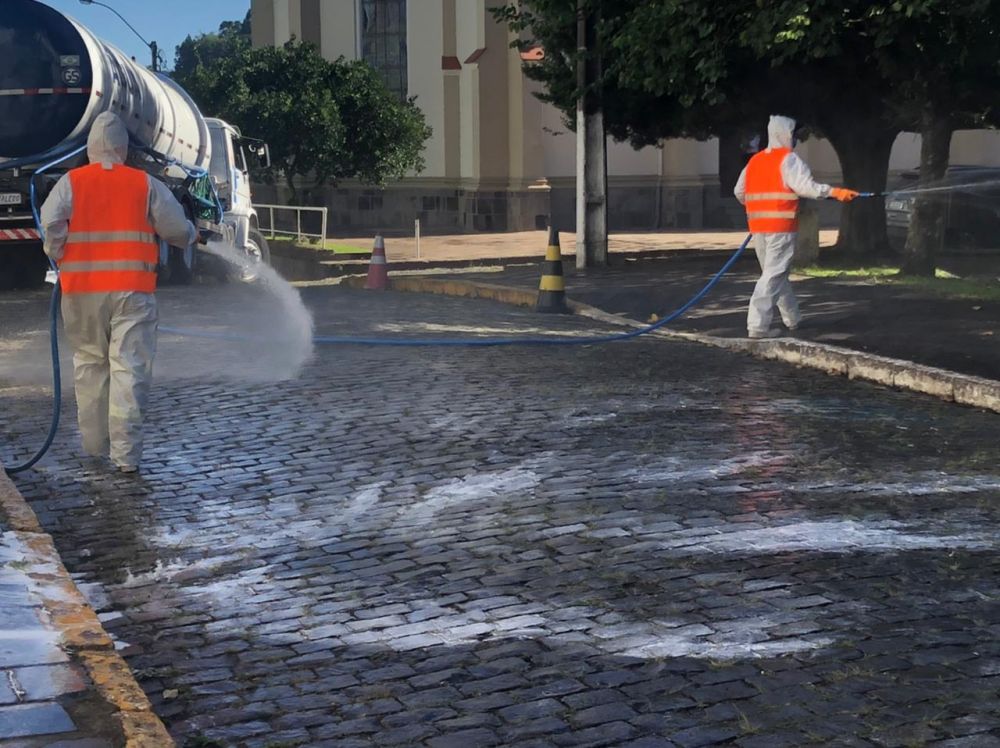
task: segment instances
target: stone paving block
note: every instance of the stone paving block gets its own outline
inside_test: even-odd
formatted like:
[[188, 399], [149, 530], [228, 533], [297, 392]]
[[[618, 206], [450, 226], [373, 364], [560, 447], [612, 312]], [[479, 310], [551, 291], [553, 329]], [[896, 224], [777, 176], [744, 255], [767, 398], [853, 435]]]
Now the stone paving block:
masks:
[[618, 721], [627, 721], [636, 717], [637, 713], [623, 702], [614, 702], [583, 709], [574, 713], [570, 717], [573, 723], [579, 727], [586, 727]]
[[10, 704], [18, 703], [19, 699], [11, 685], [10, 678], [10, 671], [0, 669], [0, 706]]
[[524, 678], [515, 674], [505, 674], [460, 684], [456, 687], [463, 693], [472, 696], [486, 695], [518, 688], [528, 683]]
[[24, 693], [23, 700], [28, 701], [50, 700], [86, 689], [90, 683], [86, 675], [78, 666], [70, 664], [56, 664], [43, 666], [15, 668], [10, 675]]
[[502, 731], [505, 744], [515, 741], [546, 736], [555, 736], [570, 731], [570, 725], [562, 719], [552, 716], [548, 716], [517, 723], [516, 725], [507, 728]]
[[1000, 737], [992, 736], [976, 735], [978, 736], [968, 736], [943, 740], [933, 743], [934, 746], [942, 748], [997, 748], [1000, 744]]
[[401, 697], [401, 700], [411, 708], [422, 708], [440, 706], [449, 706], [454, 702], [462, 699], [462, 694], [454, 687], [447, 686], [433, 689], [425, 689], [417, 691], [412, 694]]
[[305, 746], [309, 745], [311, 739], [307, 730], [289, 730], [269, 734], [258, 738], [252, 738], [246, 741], [246, 748], [273, 748], [276, 746]]
[[0, 661], [8, 668], [59, 663], [68, 661], [68, 656], [58, 645], [57, 636], [54, 631], [47, 629], [36, 623], [33, 627], [16, 632], [10, 629], [0, 632]]
[[564, 696], [561, 700], [574, 709], [580, 710], [611, 703], [619, 703], [625, 701], [621, 692], [616, 690], [606, 689], [592, 689]]
[[738, 729], [715, 726], [707, 726], [705, 727], [697, 727], [675, 732], [669, 735], [670, 740], [683, 748], [700, 748], [701, 746], [714, 745], [731, 740], [739, 735]]
[[59, 705], [53, 702], [38, 702], [40, 703], [0, 706], [0, 739], [21, 738], [71, 732], [77, 729], [69, 714]]
[[482, 729], [460, 731], [429, 739], [426, 744], [432, 748], [469, 748], [469, 746], [481, 746], [485, 748], [502, 744], [500, 739], [492, 730]]
[[388, 728], [401, 728], [416, 723], [430, 723], [456, 718], [458, 713], [452, 708], [439, 707], [414, 711], [409, 710], [385, 716], [381, 722]]
[[619, 746], [637, 733], [636, 728], [624, 722], [612, 722], [560, 735], [556, 735], [551, 738], [552, 742], [560, 746]]
[[398, 745], [407, 746], [420, 745], [423, 740], [436, 734], [436, 730], [433, 726], [425, 724], [414, 724], [390, 730], [387, 730], [380, 733], [378, 741], [380, 745], [391, 746]]

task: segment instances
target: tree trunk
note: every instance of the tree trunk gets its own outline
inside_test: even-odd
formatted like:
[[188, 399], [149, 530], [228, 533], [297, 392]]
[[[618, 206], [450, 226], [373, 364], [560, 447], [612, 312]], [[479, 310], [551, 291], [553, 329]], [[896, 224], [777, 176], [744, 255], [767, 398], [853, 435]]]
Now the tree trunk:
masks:
[[[898, 131], [871, 126], [863, 121], [852, 120], [825, 126], [825, 131], [840, 160], [844, 185], [860, 192], [883, 193], [886, 188], [890, 152]], [[855, 258], [885, 255], [889, 250], [884, 200], [881, 196], [857, 199], [843, 206], [837, 248], [838, 254]]]
[[[932, 193], [923, 195], [917, 194], [908, 231], [900, 272], [908, 275], [933, 276], [936, 268], [936, 250], [943, 245], [947, 210], [947, 193]], [[922, 184], [932, 184], [945, 178], [949, 160], [953, 127], [948, 117], [939, 115], [931, 105], [926, 105], [921, 117], [921, 149], [920, 180]]]
[[577, 139], [577, 212], [576, 265], [578, 269], [607, 265], [607, 183], [606, 136], [603, 115], [603, 103], [599, 92], [593, 90], [593, 85], [601, 76], [601, 57], [597, 48], [596, 27], [596, 12], [587, 12], [584, 0], [577, 0], [577, 41], [578, 45], [577, 84], [583, 94], [578, 97], [576, 117]]
[[294, 181], [294, 173], [289, 171], [285, 172], [286, 176], [286, 182], [289, 188], [290, 193], [289, 200], [289, 205], [299, 205], [298, 194], [298, 190]]

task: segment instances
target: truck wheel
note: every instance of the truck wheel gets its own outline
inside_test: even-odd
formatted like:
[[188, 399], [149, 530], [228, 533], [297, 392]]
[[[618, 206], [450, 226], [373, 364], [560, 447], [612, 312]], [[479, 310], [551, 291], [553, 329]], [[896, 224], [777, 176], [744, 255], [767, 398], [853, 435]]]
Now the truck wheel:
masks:
[[239, 278], [244, 282], [252, 282], [258, 279], [259, 274], [254, 266], [258, 264], [270, 265], [270, 254], [269, 247], [265, 238], [257, 229], [249, 229], [246, 245], [246, 252], [249, 262], [247, 266], [242, 271]]

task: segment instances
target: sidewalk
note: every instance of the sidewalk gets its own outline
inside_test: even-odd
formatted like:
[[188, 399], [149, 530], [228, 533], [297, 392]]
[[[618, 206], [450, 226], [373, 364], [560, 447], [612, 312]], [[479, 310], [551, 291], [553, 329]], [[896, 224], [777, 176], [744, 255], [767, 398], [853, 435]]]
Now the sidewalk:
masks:
[[62, 563], [50, 536], [41, 529], [35, 515], [0, 468], [0, 748], [43, 748], [49, 746], [64, 748], [167, 748], [174, 745], [99, 620], [72, 581]]
[[[416, 238], [387, 236], [385, 240], [387, 255], [394, 263], [421, 260], [430, 262], [506, 259], [544, 256], [548, 238], [547, 230], [507, 233], [422, 236], [420, 242], [420, 254], [418, 258]], [[609, 236], [609, 251], [613, 253], [638, 253], [663, 250], [732, 249], [739, 245], [747, 235], [745, 231], [694, 232], [677, 230], [639, 233], [616, 233]], [[348, 237], [332, 241], [338, 245], [356, 247], [370, 253], [374, 237]], [[575, 253], [575, 233], [562, 231], [558, 234], [563, 255]], [[832, 246], [836, 241], [838, 231], [824, 229], [820, 234], [820, 246]]]

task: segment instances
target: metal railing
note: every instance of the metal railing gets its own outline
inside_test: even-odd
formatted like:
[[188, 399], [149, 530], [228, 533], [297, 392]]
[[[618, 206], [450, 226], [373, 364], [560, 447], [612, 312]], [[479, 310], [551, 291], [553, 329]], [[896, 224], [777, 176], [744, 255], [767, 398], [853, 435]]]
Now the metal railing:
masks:
[[[292, 236], [299, 240], [308, 239], [324, 242], [327, 236], [328, 209], [323, 207], [253, 204], [258, 211], [258, 221], [261, 232], [272, 239], [277, 235]], [[320, 225], [318, 233], [303, 229], [303, 212], [313, 214], [318, 212]], [[315, 220], [310, 220], [311, 216], [307, 216], [307, 224], [306, 229], [315, 228]], [[294, 219], [287, 215], [287, 212], [294, 212]], [[275, 211], [278, 211], [278, 218], [276, 223]], [[268, 219], [264, 226], [264, 218], [265, 214]]]

